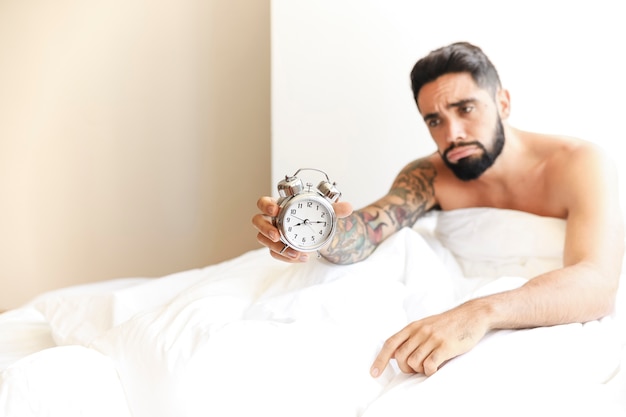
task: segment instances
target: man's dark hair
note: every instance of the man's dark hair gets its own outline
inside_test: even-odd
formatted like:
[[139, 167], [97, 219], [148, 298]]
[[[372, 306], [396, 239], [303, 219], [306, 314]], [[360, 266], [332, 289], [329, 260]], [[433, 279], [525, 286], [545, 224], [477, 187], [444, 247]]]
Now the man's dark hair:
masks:
[[410, 75], [414, 99], [417, 102], [419, 92], [424, 85], [435, 80], [441, 76], [450, 73], [469, 73], [479, 87], [488, 90], [494, 98], [496, 93], [501, 86], [500, 79], [495, 67], [481, 49], [478, 47], [466, 42], [458, 42], [440, 48], [433, 51], [423, 58], [418, 61], [413, 68]]

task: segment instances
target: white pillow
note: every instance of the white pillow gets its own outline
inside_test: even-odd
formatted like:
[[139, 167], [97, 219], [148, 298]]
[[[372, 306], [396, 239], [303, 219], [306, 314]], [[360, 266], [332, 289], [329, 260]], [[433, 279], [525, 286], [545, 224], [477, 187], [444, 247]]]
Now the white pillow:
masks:
[[441, 212], [438, 214], [435, 235], [440, 242], [453, 253], [466, 277], [483, 277], [520, 276], [528, 279], [546, 271], [562, 267], [562, 262], [565, 234], [565, 220], [540, 216], [520, 211], [490, 208], [468, 208]]

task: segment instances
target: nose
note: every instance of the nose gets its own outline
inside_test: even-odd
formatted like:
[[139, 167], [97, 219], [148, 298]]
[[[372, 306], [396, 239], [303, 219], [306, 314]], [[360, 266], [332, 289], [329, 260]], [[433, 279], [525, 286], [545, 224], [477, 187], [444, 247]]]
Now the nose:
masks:
[[462, 121], [453, 119], [449, 119], [447, 124], [446, 139], [448, 143], [453, 143], [463, 141], [467, 138], [465, 127]]

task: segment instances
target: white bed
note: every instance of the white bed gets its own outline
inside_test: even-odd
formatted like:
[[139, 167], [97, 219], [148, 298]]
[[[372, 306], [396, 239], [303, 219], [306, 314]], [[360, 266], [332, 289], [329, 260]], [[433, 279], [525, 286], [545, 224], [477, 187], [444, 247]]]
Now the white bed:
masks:
[[622, 284], [615, 313], [599, 321], [525, 330], [492, 332], [471, 351], [447, 363], [432, 377], [401, 374], [393, 364], [377, 380], [369, 377], [369, 367], [383, 341], [411, 320], [447, 309], [469, 298], [518, 286], [540, 271], [560, 266], [565, 222], [508, 210], [466, 209], [432, 215], [386, 241], [367, 261], [349, 266], [333, 266], [320, 259], [299, 266], [275, 262], [262, 248], [223, 263], [155, 279], [137, 278], [119, 279], [46, 293], [27, 305], [0, 315], [0, 416], [15, 417], [42, 416], [115, 416], [119, 417], [198, 416], [448, 416], [460, 413], [485, 416], [550, 415], [626, 416], [626, 299]]

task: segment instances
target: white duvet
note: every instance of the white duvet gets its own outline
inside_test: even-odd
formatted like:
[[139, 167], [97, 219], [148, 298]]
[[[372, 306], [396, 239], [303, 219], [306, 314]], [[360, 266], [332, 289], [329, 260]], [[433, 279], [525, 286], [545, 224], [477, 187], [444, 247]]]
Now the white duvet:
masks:
[[432, 377], [401, 374], [393, 362], [377, 380], [369, 377], [369, 366], [385, 339], [413, 320], [446, 310], [470, 298], [519, 286], [537, 273], [560, 266], [565, 222], [507, 210], [469, 209], [442, 213], [424, 220], [416, 229], [405, 229], [386, 241], [367, 261], [348, 266], [335, 266], [318, 259], [303, 265], [279, 264], [261, 248], [220, 264], [156, 279], [123, 279], [61, 290], [43, 295], [24, 308], [0, 315], [0, 416], [119, 416], [123, 417], [196, 416], [447, 416], [459, 413], [488, 416], [517, 415], [626, 415], [626, 384], [621, 383], [620, 365], [626, 338], [621, 312], [624, 307], [621, 296], [616, 314], [598, 321], [526, 330], [492, 332], [471, 351], [447, 363]]

